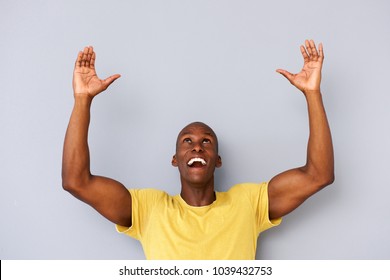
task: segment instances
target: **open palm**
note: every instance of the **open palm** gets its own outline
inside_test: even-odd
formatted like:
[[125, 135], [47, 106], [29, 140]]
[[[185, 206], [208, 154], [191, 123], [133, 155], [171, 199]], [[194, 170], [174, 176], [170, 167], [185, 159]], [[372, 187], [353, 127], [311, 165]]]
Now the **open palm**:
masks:
[[96, 55], [92, 47], [85, 47], [84, 50], [79, 52], [75, 65], [73, 77], [73, 89], [75, 95], [87, 95], [91, 97], [95, 96], [101, 92], [107, 89], [110, 84], [120, 77], [120, 74], [113, 75], [103, 80], [99, 79], [96, 73], [95, 68], [95, 63]]
[[304, 60], [304, 64], [302, 69], [298, 74], [293, 74], [285, 70], [281, 69], [277, 69], [276, 71], [286, 77], [290, 82], [292, 84], [300, 90], [305, 93], [312, 91], [320, 91], [321, 75], [321, 71], [324, 58], [323, 49], [322, 44], [319, 44], [318, 51], [313, 40], [305, 40], [305, 46], [301, 46], [300, 49]]

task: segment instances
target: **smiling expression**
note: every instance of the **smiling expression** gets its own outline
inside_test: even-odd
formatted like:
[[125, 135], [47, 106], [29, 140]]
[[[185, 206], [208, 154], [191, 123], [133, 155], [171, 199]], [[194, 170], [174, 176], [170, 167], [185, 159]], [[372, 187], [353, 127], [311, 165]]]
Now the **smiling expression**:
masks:
[[195, 122], [188, 125], [179, 133], [176, 145], [176, 153], [173, 157], [172, 162], [173, 166], [178, 167], [180, 174], [182, 185], [190, 185], [198, 187], [204, 187], [214, 183], [214, 174], [215, 168], [221, 167], [222, 163], [220, 156], [218, 154], [218, 140], [216, 135], [210, 127], [203, 123], [199, 122]]

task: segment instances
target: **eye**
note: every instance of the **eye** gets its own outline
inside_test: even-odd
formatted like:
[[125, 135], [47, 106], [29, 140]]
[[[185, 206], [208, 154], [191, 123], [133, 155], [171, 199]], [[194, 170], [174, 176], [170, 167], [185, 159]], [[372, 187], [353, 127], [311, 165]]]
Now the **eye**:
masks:
[[210, 139], [205, 139], [204, 138], [203, 143], [211, 143]]
[[182, 141], [185, 143], [192, 143], [191, 139], [190, 138], [186, 138]]

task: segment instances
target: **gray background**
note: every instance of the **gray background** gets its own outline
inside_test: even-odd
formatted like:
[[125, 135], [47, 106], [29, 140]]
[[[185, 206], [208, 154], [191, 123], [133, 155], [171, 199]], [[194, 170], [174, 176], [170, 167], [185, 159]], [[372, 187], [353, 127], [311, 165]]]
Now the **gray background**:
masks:
[[308, 131], [307, 111], [304, 97], [274, 70], [281, 67], [296, 73], [303, 65], [298, 46], [307, 38], [323, 42], [325, 53], [322, 89], [334, 140], [336, 167], [336, 183], [307, 200], [299, 209], [285, 217], [281, 226], [271, 229], [260, 236], [257, 257], [261, 259], [390, 259], [390, 213], [389, 196], [390, 138], [389, 119], [390, 6], [389, 1], [311, 1], [307, 0], [285, 1], [154, 1], [150, 0], [134, 1], [10, 1], [0, 0], [0, 192], [0, 259], [143, 259], [144, 255], [138, 241], [116, 233], [114, 226], [89, 207], [61, 189], [61, 163], [63, 139], [73, 104], [71, 80], [76, 53], [86, 45], [93, 45], [97, 53], [97, 72], [103, 78], [115, 73], [123, 75], [109, 90], [94, 100], [90, 133], [91, 166], [93, 173], [115, 178], [129, 187], [154, 187], [175, 195], [180, 189], [178, 171], [170, 165], [177, 133], [188, 122], [200, 120], [212, 126], [220, 137], [220, 150], [224, 165], [217, 172], [216, 184], [219, 190], [226, 190], [235, 183], [268, 180], [280, 172], [304, 164]]

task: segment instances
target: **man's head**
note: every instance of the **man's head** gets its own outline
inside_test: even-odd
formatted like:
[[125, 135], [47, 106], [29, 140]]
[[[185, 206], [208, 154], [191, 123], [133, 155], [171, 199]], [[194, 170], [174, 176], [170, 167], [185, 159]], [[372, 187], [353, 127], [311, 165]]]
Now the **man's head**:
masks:
[[218, 154], [218, 140], [214, 131], [207, 125], [201, 122], [192, 122], [181, 130], [177, 138], [176, 147], [176, 153], [173, 157], [172, 161], [172, 165], [178, 167], [183, 185], [185, 183], [193, 184], [202, 186], [210, 183], [214, 178], [214, 170], [222, 165], [221, 157]]

